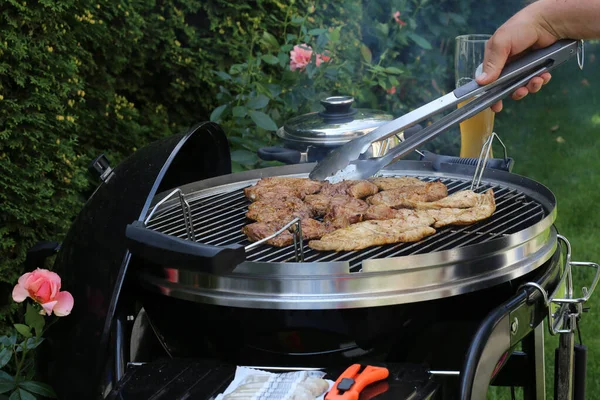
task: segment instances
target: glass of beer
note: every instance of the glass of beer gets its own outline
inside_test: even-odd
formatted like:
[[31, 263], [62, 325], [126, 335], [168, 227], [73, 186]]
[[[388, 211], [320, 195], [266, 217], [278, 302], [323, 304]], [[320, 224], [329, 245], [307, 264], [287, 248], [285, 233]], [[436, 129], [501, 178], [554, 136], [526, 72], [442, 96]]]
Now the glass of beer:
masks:
[[[478, 66], [483, 62], [486, 42], [492, 35], [476, 34], [456, 36], [455, 61], [455, 79], [456, 87], [461, 86], [475, 79]], [[482, 148], [484, 143], [493, 132], [494, 118], [495, 114], [489, 107], [487, 109], [470, 118], [460, 123], [461, 139], [461, 144], [460, 157], [479, 157]], [[469, 102], [468, 100], [457, 105], [460, 107]], [[490, 157], [493, 156], [490, 148]]]

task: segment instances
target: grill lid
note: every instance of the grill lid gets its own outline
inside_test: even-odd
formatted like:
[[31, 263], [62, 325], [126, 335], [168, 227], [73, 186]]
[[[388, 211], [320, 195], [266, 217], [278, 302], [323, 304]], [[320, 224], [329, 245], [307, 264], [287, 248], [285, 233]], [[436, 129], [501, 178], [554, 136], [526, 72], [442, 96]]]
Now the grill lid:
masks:
[[286, 122], [277, 132], [278, 136], [285, 140], [306, 144], [312, 144], [334, 146], [340, 145], [368, 133], [372, 130], [392, 120], [393, 116], [377, 110], [367, 109], [356, 109], [352, 107], [355, 98], [348, 96], [336, 96], [323, 99], [320, 103], [324, 106], [325, 111], [311, 113], [295, 117]]

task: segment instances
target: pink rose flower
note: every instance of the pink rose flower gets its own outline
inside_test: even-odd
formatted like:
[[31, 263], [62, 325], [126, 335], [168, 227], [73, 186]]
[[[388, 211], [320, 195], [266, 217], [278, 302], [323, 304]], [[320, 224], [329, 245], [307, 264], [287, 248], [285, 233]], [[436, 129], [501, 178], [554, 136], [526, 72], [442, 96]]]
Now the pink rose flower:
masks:
[[392, 95], [396, 93], [396, 87], [394, 86], [390, 88], [385, 91], [389, 94], [393, 94]]
[[61, 285], [61, 279], [59, 275], [48, 270], [39, 268], [32, 272], [23, 274], [19, 279], [17, 284], [14, 288], [12, 294], [13, 300], [18, 303], [22, 302], [28, 297], [30, 297], [42, 306], [47, 315], [54, 314], [58, 316], [65, 316], [70, 314], [74, 304], [73, 296], [67, 291], [60, 291]]
[[[299, 70], [303, 70], [311, 61], [312, 54], [313, 52], [312, 47], [306, 44], [296, 45], [290, 53], [290, 68], [292, 71]], [[332, 57], [322, 54], [316, 54], [316, 64], [318, 68], [323, 62], [328, 62]]]
[[393, 15], [394, 18], [397, 23], [402, 26], [406, 26], [406, 23], [402, 20], [400, 19], [400, 15], [401, 15], [399, 11], [396, 11]]
[[293, 71], [297, 69], [304, 69], [310, 62], [312, 54], [312, 48], [307, 45], [296, 45], [293, 49], [290, 54], [290, 69]]

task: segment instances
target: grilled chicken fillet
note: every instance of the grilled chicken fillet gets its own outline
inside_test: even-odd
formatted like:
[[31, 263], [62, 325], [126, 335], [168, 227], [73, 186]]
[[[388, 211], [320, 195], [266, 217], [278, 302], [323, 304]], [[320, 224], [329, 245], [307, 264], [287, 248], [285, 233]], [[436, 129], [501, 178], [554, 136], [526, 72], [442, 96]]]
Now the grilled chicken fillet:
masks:
[[368, 198], [367, 203], [374, 205], [385, 205], [394, 208], [415, 208], [409, 205], [422, 202], [431, 202], [445, 198], [447, 195], [447, 187], [442, 183], [437, 181], [435, 182], [428, 182], [423, 185], [411, 185], [380, 192]]
[[312, 240], [308, 243], [310, 248], [321, 251], [349, 251], [360, 250], [368, 247], [403, 242], [415, 242], [435, 233], [435, 230], [429, 226], [418, 225], [412, 224], [403, 219], [390, 219], [392, 220], [374, 221], [364, 221], [326, 234], [319, 240]]
[[461, 208], [459, 209], [464, 209], [473, 207], [477, 205], [481, 195], [469, 190], [463, 190], [446, 197], [440, 199], [436, 201], [426, 200], [423, 201], [419, 200], [407, 199], [403, 205], [408, 208], [423, 209]]
[[493, 190], [491, 189], [482, 194], [476, 194], [476, 202], [474, 206], [469, 208], [446, 208], [422, 210], [414, 210], [417, 211], [424, 211], [434, 218], [436, 222], [433, 226], [437, 228], [449, 225], [470, 225], [488, 218], [493, 215], [496, 209], [494, 194]]

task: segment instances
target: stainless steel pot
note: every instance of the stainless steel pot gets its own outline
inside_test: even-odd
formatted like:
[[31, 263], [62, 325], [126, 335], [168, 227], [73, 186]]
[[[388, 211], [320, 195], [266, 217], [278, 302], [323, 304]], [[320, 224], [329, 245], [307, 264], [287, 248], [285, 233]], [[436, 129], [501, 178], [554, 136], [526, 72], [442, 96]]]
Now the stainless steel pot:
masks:
[[[333, 96], [320, 101], [326, 110], [298, 116], [287, 121], [275, 134], [283, 141], [284, 147], [266, 147], [258, 150], [258, 156], [262, 159], [268, 161], [278, 161], [290, 164], [294, 164], [319, 161], [334, 149], [387, 123], [393, 119], [392, 115], [374, 109], [357, 109], [352, 107], [355, 98], [348, 96]], [[400, 143], [401, 138], [394, 136], [385, 140], [372, 143], [370, 148], [363, 157], [381, 157], [391, 148]], [[421, 127], [415, 127], [418, 131]]]

